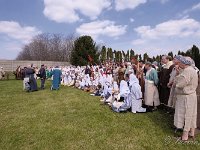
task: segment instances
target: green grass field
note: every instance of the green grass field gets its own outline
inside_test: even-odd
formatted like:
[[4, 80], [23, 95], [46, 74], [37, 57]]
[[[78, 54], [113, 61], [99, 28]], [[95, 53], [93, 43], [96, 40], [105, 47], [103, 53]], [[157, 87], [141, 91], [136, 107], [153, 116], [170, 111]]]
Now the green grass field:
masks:
[[0, 81], [0, 150], [27, 150], [31, 149], [42, 150], [56, 150], [60, 149], [73, 150], [119, 150], [124, 150], [128, 149], [132, 150], [153, 149], [151, 150], [176, 149], [200, 149], [200, 136], [196, 137], [196, 142], [182, 143], [174, 138], [172, 127], [173, 123], [173, 117], [160, 111], [149, 113], [140, 114], [124, 113], [119, 114], [111, 111], [108, 106], [100, 105], [99, 97], [93, 97], [86, 93], [77, 89], [67, 87], [63, 87], [58, 91], [50, 91], [50, 81], [47, 82], [45, 90], [31, 93], [27, 93], [22, 90], [22, 81], [12, 80], [7, 81]]

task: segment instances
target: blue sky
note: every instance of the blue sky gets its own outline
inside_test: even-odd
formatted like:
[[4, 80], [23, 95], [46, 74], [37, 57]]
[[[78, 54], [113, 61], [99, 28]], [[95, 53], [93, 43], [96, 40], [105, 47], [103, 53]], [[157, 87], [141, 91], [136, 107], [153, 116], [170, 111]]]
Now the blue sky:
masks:
[[117, 50], [124, 50], [133, 49], [138, 53], [142, 54], [146, 52], [151, 56], [159, 54], [164, 54], [170, 51], [176, 52], [180, 50], [184, 51], [190, 48], [194, 44], [200, 47], [200, 0], [0, 0], [0, 59], [15, 59], [17, 55], [22, 48], [24, 44], [26, 44], [36, 35], [42, 33], [61, 33], [65, 35], [74, 34], [78, 36], [81, 35], [91, 35], [97, 43], [102, 44]]

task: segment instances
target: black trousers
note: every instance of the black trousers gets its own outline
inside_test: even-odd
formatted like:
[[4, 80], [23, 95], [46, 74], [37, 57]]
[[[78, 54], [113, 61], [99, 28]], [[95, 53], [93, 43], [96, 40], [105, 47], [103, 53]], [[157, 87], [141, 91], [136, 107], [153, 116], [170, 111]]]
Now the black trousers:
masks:
[[41, 89], [44, 89], [45, 79], [41, 79]]

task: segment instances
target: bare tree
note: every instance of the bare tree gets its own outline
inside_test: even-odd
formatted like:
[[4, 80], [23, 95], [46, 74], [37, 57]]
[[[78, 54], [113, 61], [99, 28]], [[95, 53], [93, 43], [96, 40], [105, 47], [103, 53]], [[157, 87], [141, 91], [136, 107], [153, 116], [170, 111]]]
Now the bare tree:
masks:
[[18, 55], [16, 59], [19, 60], [34, 60], [53, 61], [68, 61], [70, 60], [71, 52], [73, 48], [74, 42], [75, 39], [73, 34], [66, 36], [61, 35], [63, 34], [52, 34], [44, 33], [34, 37], [31, 42], [23, 47], [21, 52]]

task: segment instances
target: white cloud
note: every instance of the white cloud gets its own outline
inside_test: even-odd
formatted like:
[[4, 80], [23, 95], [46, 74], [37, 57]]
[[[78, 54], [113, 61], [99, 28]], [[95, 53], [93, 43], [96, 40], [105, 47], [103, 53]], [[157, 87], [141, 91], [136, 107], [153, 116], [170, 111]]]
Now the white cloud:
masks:
[[9, 21], [0, 21], [0, 43], [1, 47], [0, 52], [0, 58], [5, 59], [15, 59], [15, 58], [21, 49], [23, 45], [28, 43], [35, 35], [42, 33], [36, 27], [28, 26], [23, 26], [18, 23], [19, 22]]
[[200, 1], [198, 4], [194, 5], [193, 6], [191, 9], [192, 11], [199, 10], [200, 10]]
[[10, 38], [17, 40], [18, 40], [23, 43], [25, 43], [29, 41], [34, 36], [41, 33], [42, 32], [37, 29], [37, 28], [30, 26], [21, 26], [18, 22], [10, 21], [0, 21], [0, 33], [9, 37]]
[[134, 9], [138, 6], [147, 2], [147, 0], [115, 0], [115, 6], [116, 4], [115, 9], [118, 11], [128, 9]]
[[175, 20], [171, 20], [161, 23], [157, 25], [153, 28], [152, 28], [149, 26], [141, 26], [134, 29], [137, 32], [141, 39], [158, 39], [164, 37], [188, 37], [192, 35], [193, 36], [200, 36], [199, 32], [200, 30], [200, 22], [197, 21], [193, 19], [186, 18], [186, 19]]
[[85, 23], [81, 25], [81, 26], [76, 29], [76, 32], [81, 35], [88, 35], [92, 36], [95, 40], [96, 39], [100, 36], [104, 36], [113, 37], [117, 38], [117, 37], [126, 33], [126, 30], [127, 26], [125, 25], [115, 25], [115, 22], [113, 21], [105, 20], [103, 21], [96, 21], [88, 23]]
[[86, 0], [88, 1], [82, 0], [44, 0], [44, 2], [45, 8], [43, 12], [45, 16], [51, 20], [55, 21], [59, 23], [72, 23], [80, 20], [80, 16], [79, 13], [90, 18], [91, 20], [95, 19], [100, 15], [104, 8], [105, 9], [109, 9], [111, 5], [111, 0]]
[[200, 22], [190, 18], [184, 18], [186, 19], [174, 20], [170, 20], [159, 24], [154, 27], [148, 26], [141, 26], [134, 29], [138, 35], [140, 37], [139, 38], [132, 41], [132, 46], [133, 44], [134, 48], [142, 50], [137, 52], [143, 53], [148, 52], [151, 56], [159, 54], [165, 54], [171, 51], [177, 52], [179, 50], [187, 50], [189, 44], [191, 48], [193, 44], [198, 45], [200, 44], [199, 37], [200, 39]]
[[189, 8], [184, 10], [183, 12], [178, 14], [179, 17], [182, 17], [186, 15], [187, 17], [188, 15], [188, 14], [194, 11], [200, 10], [200, 2], [196, 4]]

